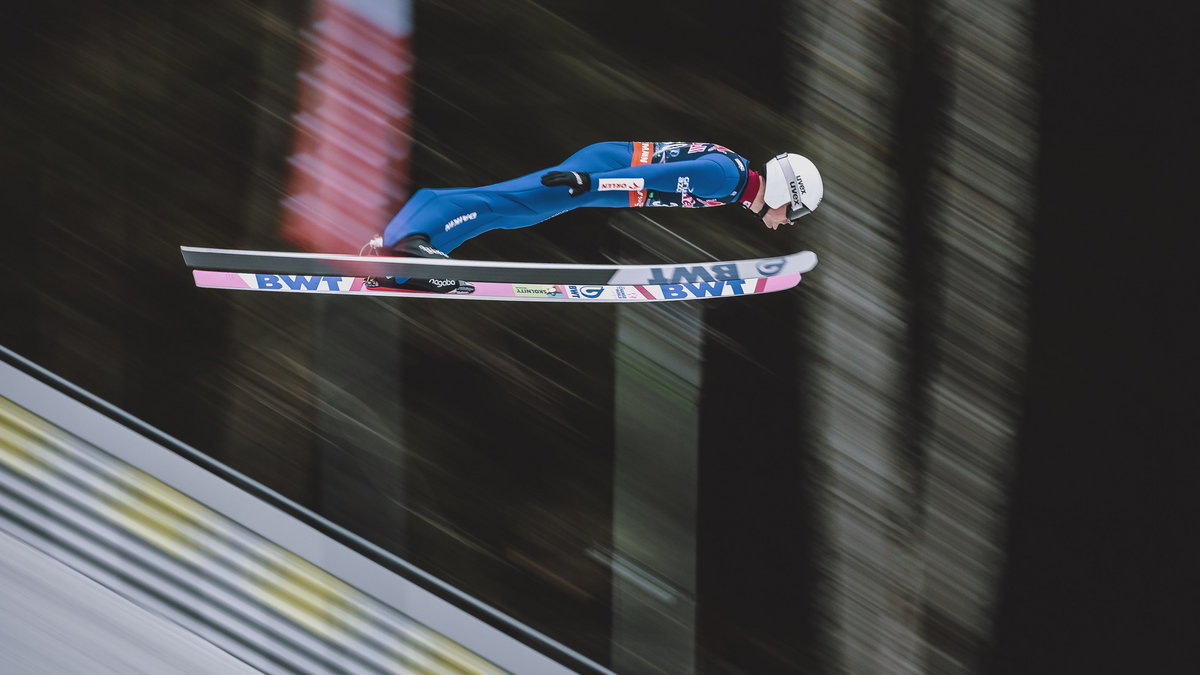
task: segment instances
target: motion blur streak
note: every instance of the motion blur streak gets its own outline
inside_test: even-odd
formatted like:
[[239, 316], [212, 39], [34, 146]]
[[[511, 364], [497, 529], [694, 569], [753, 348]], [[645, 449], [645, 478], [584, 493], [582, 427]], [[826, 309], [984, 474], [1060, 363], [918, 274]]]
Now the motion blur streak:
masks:
[[342, 251], [354, 249], [381, 230], [405, 196], [409, 150], [409, 90], [411, 10], [408, 0], [319, 0], [313, 4], [316, 18], [310, 37], [311, 60], [308, 70], [300, 74], [299, 110], [294, 119], [296, 137], [294, 154], [288, 159], [292, 170], [287, 197], [283, 201], [283, 236], [312, 251]]
[[807, 127], [800, 136], [818, 144], [828, 194], [839, 196], [823, 205], [824, 226], [808, 232], [823, 257], [823, 283], [812, 290], [813, 331], [805, 334], [818, 358], [802, 366], [802, 376], [817, 388], [813, 406], [823, 551], [816, 562], [827, 582], [820, 604], [829, 672], [976, 673], [986, 653], [996, 603], [1006, 482], [1013, 460], [1027, 324], [1023, 279], [1028, 278], [1035, 106], [1025, 1], [983, 4], [947, 0], [903, 5], [877, 1], [816, 8], [793, 15], [807, 41], [799, 46], [813, 66], [800, 93]]

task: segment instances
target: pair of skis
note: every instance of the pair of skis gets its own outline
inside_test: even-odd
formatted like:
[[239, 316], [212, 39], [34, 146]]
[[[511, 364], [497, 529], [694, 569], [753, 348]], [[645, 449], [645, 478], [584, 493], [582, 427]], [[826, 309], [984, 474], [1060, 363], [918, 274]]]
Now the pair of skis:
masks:
[[[796, 287], [802, 276], [816, 266], [816, 255], [808, 250], [780, 257], [704, 263], [653, 265], [605, 265], [429, 259], [180, 247], [197, 287], [278, 292], [516, 301], [593, 302], [654, 302], [754, 295]], [[445, 294], [367, 286], [364, 276], [467, 279], [474, 283], [476, 291], [470, 294]]]

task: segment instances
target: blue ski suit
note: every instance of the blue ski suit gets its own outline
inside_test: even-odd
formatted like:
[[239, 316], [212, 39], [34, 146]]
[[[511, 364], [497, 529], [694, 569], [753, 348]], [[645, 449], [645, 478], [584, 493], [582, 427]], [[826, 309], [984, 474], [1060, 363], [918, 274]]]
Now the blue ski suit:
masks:
[[[705, 207], [736, 203], [749, 207], [757, 192], [760, 178], [744, 158], [719, 145], [708, 143], [674, 142], [604, 142], [586, 146], [560, 164], [513, 180], [480, 187], [418, 190], [387, 226], [383, 234], [383, 245], [389, 248], [410, 234], [425, 233], [433, 246], [446, 253], [453, 250], [464, 242], [489, 230], [524, 228], [578, 207]], [[592, 190], [576, 197], [570, 196], [566, 187], [542, 185], [541, 177], [549, 171], [589, 172]]]

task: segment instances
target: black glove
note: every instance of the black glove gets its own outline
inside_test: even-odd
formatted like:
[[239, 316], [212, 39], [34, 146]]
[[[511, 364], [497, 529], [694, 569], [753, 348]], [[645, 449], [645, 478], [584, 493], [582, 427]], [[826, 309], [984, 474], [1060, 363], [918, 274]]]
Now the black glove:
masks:
[[541, 180], [542, 184], [549, 187], [560, 186], [568, 186], [570, 196], [577, 197], [589, 191], [591, 187], [591, 182], [590, 175], [586, 172], [575, 172], [551, 171], [542, 176]]

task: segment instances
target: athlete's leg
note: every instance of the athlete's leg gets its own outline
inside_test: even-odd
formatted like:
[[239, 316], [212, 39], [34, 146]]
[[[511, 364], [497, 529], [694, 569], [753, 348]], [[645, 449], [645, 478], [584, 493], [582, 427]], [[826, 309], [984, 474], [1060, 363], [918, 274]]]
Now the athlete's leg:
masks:
[[432, 239], [441, 232], [447, 231], [466, 220], [479, 217], [479, 210], [483, 209], [485, 213], [490, 212], [488, 205], [478, 194], [479, 188], [426, 189], [418, 190], [386, 227], [383, 234], [383, 245], [390, 248], [408, 235], [420, 233]]
[[492, 229], [511, 229], [531, 226], [566, 211], [581, 207], [620, 207], [629, 205], [627, 192], [591, 192], [579, 197], [571, 197], [564, 188], [549, 188], [541, 184], [540, 177], [549, 171], [608, 171], [629, 165], [632, 157], [632, 144], [627, 142], [605, 142], [587, 146], [559, 164], [515, 179], [475, 188], [424, 189], [418, 191], [386, 228], [383, 237], [384, 247], [391, 247], [408, 235], [418, 233], [428, 236], [433, 246], [445, 252], [451, 251], [467, 240]]

